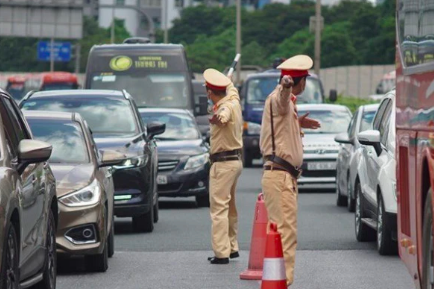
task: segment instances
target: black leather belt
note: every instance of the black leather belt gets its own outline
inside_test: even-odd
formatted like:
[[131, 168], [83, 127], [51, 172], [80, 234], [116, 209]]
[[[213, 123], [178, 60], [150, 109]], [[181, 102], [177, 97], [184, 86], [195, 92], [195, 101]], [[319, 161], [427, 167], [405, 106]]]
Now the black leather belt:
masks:
[[230, 161], [235, 160], [239, 160], [241, 155], [241, 150], [237, 149], [235, 150], [229, 151], [225, 151], [213, 154], [210, 156], [210, 160], [212, 163], [215, 162]]
[[[274, 168], [276, 167], [271, 168], [271, 166], [266, 166], [263, 168], [266, 170], [283, 170], [291, 174], [294, 178], [298, 179], [301, 175], [302, 174], [302, 170], [294, 166], [288, 162], [281, 158], [274, 155], [267, 155], [269, 156], [265, 156], [265, 160], [270, 161], [279, 165], [284, 168], [283, 169], [279, 168]], [[265, 168], [269, 167], [269, 169]]]

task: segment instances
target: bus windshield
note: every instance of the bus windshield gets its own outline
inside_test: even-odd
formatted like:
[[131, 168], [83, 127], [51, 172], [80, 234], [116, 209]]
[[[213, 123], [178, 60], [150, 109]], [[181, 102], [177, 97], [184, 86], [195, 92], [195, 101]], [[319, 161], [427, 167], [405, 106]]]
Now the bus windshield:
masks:
[[[247, 92], [247, 103], [252, 104], [263, 104], [268, 96], [276, 87], [278, 83], [278, 79], [274, 76], [267, 77], [255, 78], [248, 81]], [[315, 78], [308, 77], [306, 83], [305, 91], [301, 95], [297, 96], [297, 103], [323, 103], [321, 87], [319, 80]]]
[[132, 95], [139, 107], [177, 107], [188, 108], [190, 100], [186, 74], [181, 72], [140, 72], [142, 73], [124, 74], [114, 74], [109, 75], [93, 74], [90, 84], [90, 89], [102, 89], [125, 90]]

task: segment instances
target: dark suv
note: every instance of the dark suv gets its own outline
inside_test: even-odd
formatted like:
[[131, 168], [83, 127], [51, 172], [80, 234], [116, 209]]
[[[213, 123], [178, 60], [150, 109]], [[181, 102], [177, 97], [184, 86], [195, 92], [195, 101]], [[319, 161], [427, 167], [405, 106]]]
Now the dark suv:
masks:
[[57, 264], [55, 236], [56, 232], [58, 213], [55, 178], [47, 162], [53, 149], [50, 144], [33, 139], [28, 125], [21, 112], [10, 95], [0, 89], [0, 208], [0, 266], [0, 288], [26, 288], [37, 284], [38, 288], [45, 288], [52, 289], [56, 288], [56, 268]]
[[114, 214], [119, 217], [133, 217], [133, 226], [136, 231], [153, 232], [154, 222], [158, 221], [158, 200], [156, 179], [158, 160], [155, 141], [153, 137], [164, 132], [166, 125], [159, 123], [150, 123], [145, 127], [134, 101], [126, 91], [94, 90], [61, 90], [55, 91], [31, 92], [23, 98], [19, 106], [24, 110], [66, 111], [79, 113], [88, 123], [99, 150], [113, 150], [125, 154], [127, 158], [124, 162], [113, 167], [113, 177], [115, 189], [114, 202]]

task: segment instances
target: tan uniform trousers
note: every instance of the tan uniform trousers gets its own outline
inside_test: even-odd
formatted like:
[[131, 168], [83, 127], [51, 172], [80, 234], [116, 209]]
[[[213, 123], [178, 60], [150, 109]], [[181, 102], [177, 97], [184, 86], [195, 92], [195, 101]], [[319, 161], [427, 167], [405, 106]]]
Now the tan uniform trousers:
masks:
[[262, 185], [263, 193], [269, 221], [277, 224], [278, 230], [281, 235], [286, 273], [287, 284], [290, 285], [293, 283], [294, 273], [295, 257], [297, 242], [297, 201], [298, 197], [297, 186], [297, 180], [288, 173], [284, 171], [274, 170], [275, 171], [265, 170], [263, 174]]
[[210, 212], [212, 223], [212, 245], [216, 258], [228, 258], [231, 253], [239, 250], [237, 238], [238, 228], [238, 217], [235, 200], [235, 195], [237, 182], [242, 170], [242, 161], [236, 161], [214, 162], [210, 170]]

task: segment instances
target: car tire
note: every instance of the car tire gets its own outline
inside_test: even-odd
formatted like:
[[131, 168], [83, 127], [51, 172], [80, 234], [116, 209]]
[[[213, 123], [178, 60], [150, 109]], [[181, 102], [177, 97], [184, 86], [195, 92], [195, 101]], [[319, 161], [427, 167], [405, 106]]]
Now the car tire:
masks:
[[153, 209], [153, 215], [154, 213], [153, 219], [154, 217], [154, 223], [158, 223], [159, 219], [159, 205], [158, 196], [157, 194], [157, 199]]
[[54, 216], [53, 212], [50, 210], [48, 221], [46, 242], [46, 254], [44, 267], [43, 274], [43, 280], [37, 284], [34, 288], [37, 289], [56, 289], [57, 269], [57, 263], [56, 240], [56, 228]]
[[377, 217], [377, 249], [380, 255], [393, 255], [397, 254], [398, 247], [396, 242], [392, 239], [392, 230], [390, 229], [390, 225], [386, 216], [385, 208], [383, 199], [381, 193], [378, 198]]
[[207, 195], [196, 196], [196, 202], [198, 207], [210, 207], [210, 205], [209, 194], [205, 194]]
[[133, 217], [133, 221], [132, 222], [134, 231], [139, 232], [144, 232], [149, 233], [153, 231], [154, 229], [154, 215], [153, 211], [154, 206], [151, 206], [150, 210], [146, 213], [139, 216]]
[[336, 204], [338, 207], [342, 207], [347, 205], [347, 198], [341, 194], [339, 183], [339, 178], [337, 173], [336, 178]]
[[243, 165], [244, 167], [248, 167], [248, 168], [253, 166], [253, 158], [251, 154], [245, 150], [243, 152]]
[[356, 201], [354, 197], [353, 199], [353, 195], [351, 191], [351, 184], [350, 177], [348, 177], [347, 184], [347, 208], [349, 212], [355, 212]]
[[108, 257], [111, 258], [112, 258], [115, 252], [115, 246], [114, 229], [114, 215], [112, 218], [111, 229], [108, 238]]
[[361, 191], [361, 187], [360, 182], [357, 182], [356, 187], [356, 192], [355, 190], [356, 197], [355, 220], [355, 230], [356, 238], [359, 242], [363, 242], [374, 241], [375, 239], [375, 234], [374, 230], [364, 223], [362, 222], [362, 218], [366, 217], [365, 216], [364, 209], [364, 202], [363, 195]]
[[433, 253], [434, 249], [433, 244], [433, 232], [432, 227], [433, 223], [432, 204], [432, 192], [431, 188], [427, 195], [424, 207], [423, 227], [422, 236], [422, 254], [423, 258], [422, 263], [422, 277], [421, 275], [422, 283], [422, 289], [429, 289], [433, 288], [431, 282], [431, 278], [430, 273], [433, 260]]
[[86, 266], [89, 271], [96, 272], [106, 272], [108, 268], [108, 239], [102, 251], [102, 253], [94, 255], [89, 255], [85, 257], [86, 261]]
[[18, 244], [18, 240], [14, 226], [10, 222], [6, 231], [8, 235], [5, 239], [2, 262], [2, 269], [0, 279], [1, 284], [1, 288], [19, 289], [19, 265]]

